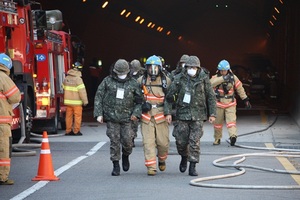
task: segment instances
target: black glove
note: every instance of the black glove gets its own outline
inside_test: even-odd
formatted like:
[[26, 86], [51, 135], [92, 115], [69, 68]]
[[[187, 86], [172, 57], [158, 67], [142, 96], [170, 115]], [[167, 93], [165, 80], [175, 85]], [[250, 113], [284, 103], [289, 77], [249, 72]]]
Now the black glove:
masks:
[[152, 105], [148, 102], [144, 102], [142, 105], [142, 113], [145, 113], [151, 110], [152, 109]]
[[251, 109], [252, 107], [249, 101], [249, 100], [248, 96], [247, 98], [243, 100], [245, 105], [246, 110], [247, 109]]
[[135, 97], [134, 102], [138, 104], [139, 104], [143, 103], [144, 99], [143, 97]]
[[173, 94], [175, 95], [170, 96], [172, 95], [168, 95], [166, 98], [167, 102], [172, 103], [176, 102], [177, 96], [177, 94]]

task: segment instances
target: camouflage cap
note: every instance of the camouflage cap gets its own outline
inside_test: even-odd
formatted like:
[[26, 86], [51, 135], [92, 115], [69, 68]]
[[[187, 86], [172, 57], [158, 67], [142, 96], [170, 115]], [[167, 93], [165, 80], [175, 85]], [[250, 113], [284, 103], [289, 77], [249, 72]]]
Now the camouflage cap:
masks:
[[184, 54], [183, 54], [180, 59], [179, 62], [186, 63], [189, 57], [188, 55]]
[[189, 57], [185, 65], [185, 66], [196, 67], [200, 68], [200, 61], [198, 57], [196, 56], [189, 56]]
[[128, 74], [130, 70], [129, 69], [129, 65], [127, 61], [123, 59], [119, 59], [119, 61], [118, 59], [116, 63], [115, 63], [113, 71], [117, 74], [120, 75]]
[[137, 72], [141, 70], [145, 70], [145, 68], [143, 68], [140, 62], [140, 61], [137, 60], [137, 59], [133, 59], [135, 60], [132, 60], [130, 64], [130, 68], [132, 72]]

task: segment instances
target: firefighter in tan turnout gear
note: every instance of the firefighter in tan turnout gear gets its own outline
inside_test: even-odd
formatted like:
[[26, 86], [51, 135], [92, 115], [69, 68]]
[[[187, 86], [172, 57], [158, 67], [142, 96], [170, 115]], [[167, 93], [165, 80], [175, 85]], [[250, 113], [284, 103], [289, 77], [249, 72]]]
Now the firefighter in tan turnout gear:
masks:
[[169, 145], [169, 127], [168, 123], [171, 123], [172, 118], [170, 105], [165, 101], [165, 97], [166, 91], [170, 84], [170, 79], [162, 73], [162, 64], [160, 58], [154, 55], [148, 58], [146, 62], [146, 72], [143, 76], [138, 79], [138, 81], [143, 89], [145, 101], [142, 106], [141, 133], [142, 131], [143, 142], [145, 161], [145, 165], [147, 168], [147, 174], [151, 176], [156, 174], [157, 161], [156, 157], [158, 157], [158, 164], [160, 171], [164, 171], [166, 168], [166, 161], [168, 153]]
[[[82, 106], [86, 106], [88, 103], [88, 99], [86, 90], [85, 86], [81, 77], [82, 75], [81, 71], [83, 67], [81, 63], [77, 62], [73, 64], [72, 69], [70, 69], [67, 73], [67, 75], [63, 83], [64, 93], [64, 103], [66, 106], [66, 128], [65, 135], [69, 136], [67, 135], [81, 136], [82, 134], [80, 131], [82, 119], [82, 110], [83, 110]], [[73, 123], [73, 119], [74, 121], [74, 126]]]
[[11, 132], [12, 114], [12, 105], [20, 102], [21, 98], [21, 95], [19, 90], [15, 84], [9, 76], [12, 66], [12, 62], [10, 58], [6, 54], [2, 53], [0, 55], [0, 185], [10, 185], [14, 184], [14, 181], [9, 179], [10, 168], [11, 164], [11, 154], [12, 136]]
[[240, 80], [234, 75], [230, 69], [230, 65], [227, 60], [223, 60], [219, 62], [217, 69], [217, 74], [213, 76], [210, 80], [215, 92], [217, 101], [217, 116], [214, 125], [214, 145], [219, 145], [222, 137], [222, 131], [224, 120], [225, 119], [229, 135], [230, 142], [231, 146], [234, 146], [237, 139], [236, 116], [236, 107], [237, 103], [236, 101], [235, 94], [236, 92], [243, 101], [244, 101], [246, 108], [251, 108], [251, 105]]

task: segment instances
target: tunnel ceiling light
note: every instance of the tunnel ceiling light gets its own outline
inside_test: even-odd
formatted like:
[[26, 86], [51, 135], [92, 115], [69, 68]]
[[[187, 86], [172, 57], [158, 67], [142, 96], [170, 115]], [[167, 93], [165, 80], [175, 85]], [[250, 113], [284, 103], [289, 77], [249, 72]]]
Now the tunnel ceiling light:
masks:
[[128, 18], [131, 14], [131, 12], [129, 12], [126, 14], [126, 18]]
[[82, 0], [83, 4], [84, 3], [88, 0]]
[[271, 26], [274, 26], [274, 23], [270, 20], [269, 22]]
[[275, 10], [279, 15], [280, 11], [276, 8], [278, 7], [274, 7]]
[[154, 28], [155, 26], [154, 22], [151, 26], [151, 28]]
[[180, 36], [179, 35], [178, 40], [182, 40], [182, 36]]
[[148, 27], [150, 27], [152, 24], [152, 22], [149, 22], [147, 26]]
[[120, 14], [120, 15], [124, 15], [126, 11], [126, 9], [123, 9], [121, 13]]
[[140, 20], [140, 16], [137, 16], [136, 20], [135, 18], [135, 22], [138, 22]]
[[165, 34], [170, 35], [171, 33], [171, 31], [169, 31]]
[[279, 0], [280, 3], [283, 4], [284, 4], [283, 0]]
[[105, 1], [102, 6], [103, 10], [108, 4], [108, 1]]
[[144, 19], [141, 19], [139, 23], [142, 24], [144, 21]]
[[273, 14], [272, 17], [274, 20], [278, 20], [277, 19]]

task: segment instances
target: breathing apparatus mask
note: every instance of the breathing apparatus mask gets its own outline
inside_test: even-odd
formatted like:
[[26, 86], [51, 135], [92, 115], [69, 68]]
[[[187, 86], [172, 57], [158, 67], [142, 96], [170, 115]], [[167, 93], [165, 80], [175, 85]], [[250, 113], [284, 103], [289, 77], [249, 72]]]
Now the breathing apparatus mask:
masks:
[[158, 76], [160, 71], [160, 67], [159, 65], [155, 65], [151, 64], [153, 65], [147, 65], [147, 72], [150, 77], [151, 77], [151, 81], [155, 81], [157, 76]]

